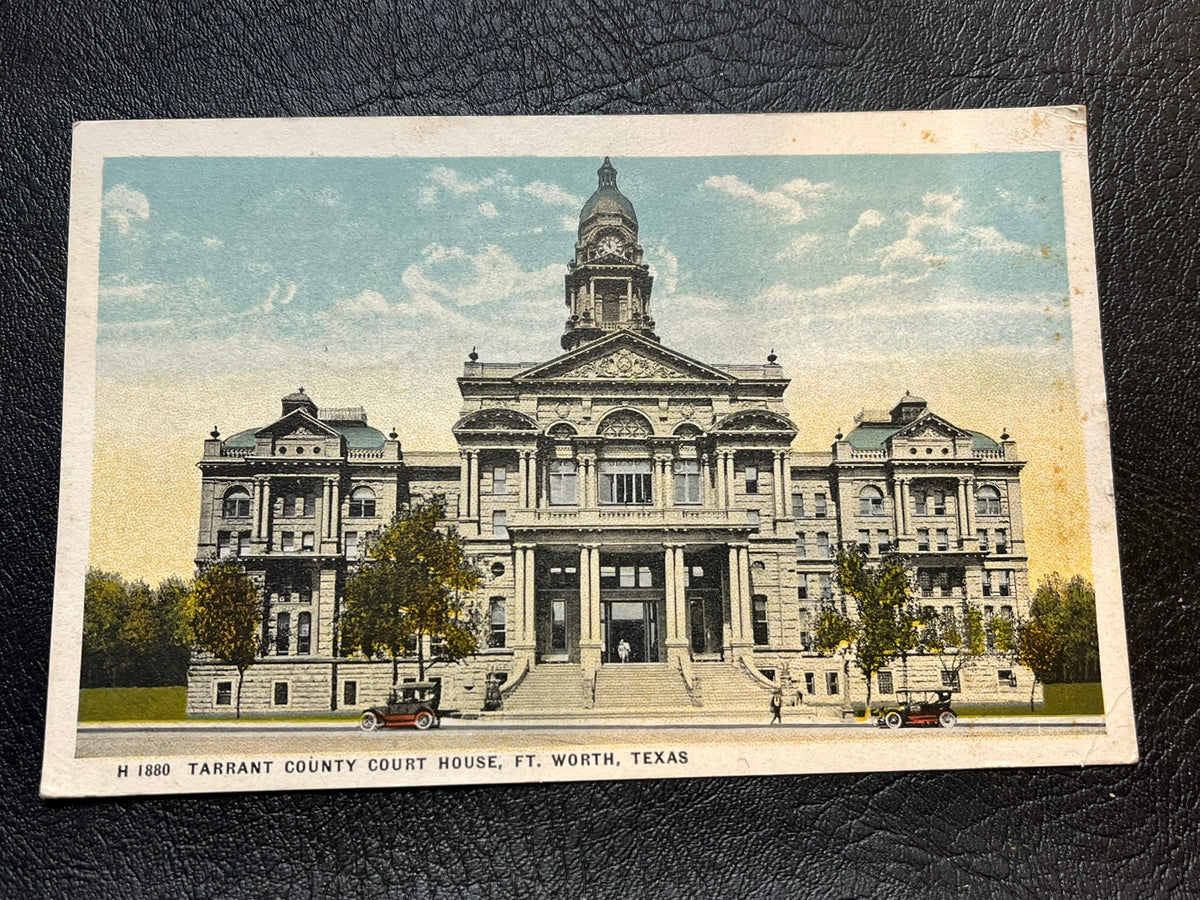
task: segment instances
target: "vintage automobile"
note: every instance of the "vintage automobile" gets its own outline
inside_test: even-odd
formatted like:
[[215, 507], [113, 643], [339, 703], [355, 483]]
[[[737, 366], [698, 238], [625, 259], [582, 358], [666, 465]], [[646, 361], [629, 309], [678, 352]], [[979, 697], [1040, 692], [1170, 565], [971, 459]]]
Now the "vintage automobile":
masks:
[[370, 732], [385, 727], [411, 727], [422, 731], [440, 726], [438, 707], [440, 699], [440, 684], [436, 682], [408, 682], [399, 686], [399, 690], [394, 689], [386, 704], [368, 709], [360, 718], [360, 727], [365, 731]]
[[906, 726], [939, 726], [945, 728], [953, 727], [957, 721], [957, 715], [951, 708], [952, 691], [940, 689], [929, 689], [925, 690], [898, 690], [896, 702], [884, 704], [872, 711], [877, 718], [877, 725], [882, 728], [897, 729]]

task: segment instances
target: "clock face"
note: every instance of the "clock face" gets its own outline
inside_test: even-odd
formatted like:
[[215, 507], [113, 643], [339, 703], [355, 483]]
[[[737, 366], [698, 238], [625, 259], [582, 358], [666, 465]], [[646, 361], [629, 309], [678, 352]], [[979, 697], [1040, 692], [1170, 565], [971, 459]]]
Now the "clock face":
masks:
[[609, 256], [623, 256], [623, 247], [621, 242], [618, 238], [611, 236], [603, 239], [600, 244], [600, 249], [603, 254]]

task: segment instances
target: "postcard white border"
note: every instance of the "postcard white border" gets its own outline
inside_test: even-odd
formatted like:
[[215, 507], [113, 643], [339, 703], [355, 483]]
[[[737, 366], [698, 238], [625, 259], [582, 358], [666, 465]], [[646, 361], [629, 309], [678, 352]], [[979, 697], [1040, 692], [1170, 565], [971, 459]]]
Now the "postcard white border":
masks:
[[[1073, 341], [1085, 450], [1105, 706], [1104, 726], [1075, 734], [1020, 735], [964, 741], [961, 735], [930, 735], [919, 744], [897, 741], [782, 740], [775, 734], [759, 743], [714, 747], [686, 743], [686, 731], [645, 732], [644, 750], [689, 750], [689, 762], [646, 766], [518, 769], [510, 763], [497, 770], [405, 773], [287, 773], [285, 761], [331, 758], [320, 754], [274, 754], [271, 774], [203, 778], [187, 774], [187, 758], [76, 759], [83, 595], [90, 524], [102, 178], [103, 160], [116, 156], [428, 157], [595, 156], [596, 117], [310, 119], [96, 122], [76, 124], [73, 144], [60, 505], [42, 794], [47, 797], [581, 780], [1135, 763], [1137, 754], [1122, 605], [1088, 177], [1085, 114], [1082, 106], [1032, 109], [815, 114], [604, 117], [604, 152], [625, 156], [917, 154], [1052, 151], [1061, 153]], [[172, 775], [150, 778], [118, 777], [118, 767], [171, 762]], [[580, 746], [606, 752], [605, 731], [592, 731]], [[529, 753], [549, 752], [530, 744]]]

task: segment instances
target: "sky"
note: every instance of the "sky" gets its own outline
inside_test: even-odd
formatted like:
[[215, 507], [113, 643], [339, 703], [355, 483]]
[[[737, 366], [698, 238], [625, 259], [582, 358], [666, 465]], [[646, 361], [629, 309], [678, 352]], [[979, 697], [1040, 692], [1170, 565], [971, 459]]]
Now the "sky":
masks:
[[[460, 412], [455, 380], [472, 346], [484, 361], [543, 361], [560, 353], [565, 265], [572, 258], [579, 210], [596, 185], [596, 158], [112, 158], [104, 162], [91, 564], [150, 581], [191, 572], [198, 520], [201, 443], [215, 423], [225, 435], [266, 424], [279, 415], [279, 398], [302, 385], [321, 407], [365, 405], [372, 425], [397, 429], [407, 450], [454, 449], [450, 428]], [[799, 430], [796, 450], [823, 450], [861, 408], [889, 408], [908, 389], [956, 424], [996, 435], [1007, 428], [1029, 464], [1022, 478], [1032, 574], [1090, 572], [1080, 417], [1075, 388], [1059, 156], [1047, 152], [925, 155], [614, 158], [620, 188], [638, 210], [641, 243], [655, 279], [651, 310], [664, 345], [712, 363], [763, 362], [772, 349], [793, 382], [786, 397]]]

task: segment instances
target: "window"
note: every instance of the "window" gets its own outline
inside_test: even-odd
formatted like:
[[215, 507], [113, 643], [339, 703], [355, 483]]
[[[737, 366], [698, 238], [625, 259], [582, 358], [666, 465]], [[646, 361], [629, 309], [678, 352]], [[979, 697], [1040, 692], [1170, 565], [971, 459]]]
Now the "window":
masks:
[[490, 603], [489, 617], [490, 625], [488, 646], [494, 648], [504, 648], [506, 644], [506, 602], [504, 597], [492, 597]]
[[999, 596], [1006, 597], [1011, 595], [1010, 573], [1007, 571], [1003, 571], [999, 573]]
[[933, 514], [940, 516], [946, 514], [946, 494], [942, 491], [935, 491], [932, 496], [933, 502]]
[[314, 532], [303, 532], [301, 540], [301, 549], [305, 551], [313, 551], [315, 546], [314, 541]]
[[994, 650], [996, 645], [996, 636], [994, 627], [995, 609], [992, 605], [984, 606], [983, 613], [986, 635], [986, 646], [989, 651]]
[[352, 680], [343, 682], [343, 706], [353, 706], [357, 705], [357, 682]]
[[747, 516], [747, 523], [752, 527], [759, 527], [761, 524], [761, 514], [760, 510], [754, 509], [746, 510]]
[[892, 694], [894, 691], [892, 672], [882, 670], [877, 673], [878, 692], [881, 694]]
[[805, 693], [811, 695], [816, 693], [815, 685], [816, 681], [814, 672], [804, 672]]
[[228, 706], [232, 705], [232, 681], [217, 681], [215, 687], [215, 705], [220, 706]]
[[916, 514], [922, 516], [927, 515], [927, 494], [923, 492], [914, 495]]
[[502, 466], [493, 468], [493, 478], [492, 493], [495, 495], [503, 495], [507, 493], [507, 468]]
[[606, 461], [599, 463], [599, 501], [603, 504], [641, 505], [652, 502], [652, 470], [650, 461], [630, 460], [628, 461]]
[[808, 599], [808, 580], [807, 575], [801, 574], [798, 586], [798, 599], [803, 600]]
[[801, 493], [792, 493], [791, 499], [794, 516], [799, 517], [803, 517], [805, 514], [805, 508], [804, 495]]
[[955, 623], [955, 614], [953, 606], [943, 606], [941, 612], [941, 624], [944, 626], [949, 626]]
[[859, 492], [859, 508], [860, 516], [884, 516], [884, 499], [882, 491], [873, 485], [868, 485]]
[[821, 600], [830, 602], [833, 598], [833, 593], [832, 576], [827, 573], [821, 573], [818, 577], [821, 596]]
[[826, 681], [827, 694], [836, 696], [839, 692], [839, 673], [835, 671], [829, 671], [825, 673]]
[[232, 534], [232, 543], [238, 556], [244, 556], [248, 548], [249, 534], [248, 532]]
[[223, 503], [223, 517], [228, 518], [250, 518], [250, 496], [243, 488], [235, 488], [226, 494]]
[[231, 536], [229, 532], [223, 531], [219, 531], [217, 541], [217, 553], [219, 558], [225, 558], [233, 555], [231, 544]]
[[891, 549], [890, 533], [886, 530], [876, 530], [876, 544], [879, 554], [887, 554]]
[[870, 553], [871, 534], [870, 530], [859, 530], [858, 535], [858, 549], [865, 555]]
[[997, 516], [1001, 514], [1001, 500], [999, 490], [992, 486], [986, 485], [979, 488], [976, 493], [977, 514], [983, 516]]
[[941, 679], [942, 687], [954, 691], [959, 691], [960, 687], [959, 672], [950, 670], [942, 670], [941, 675]]
[[1017, 687], [1017, 680], [1014, 671], [1010, 669], [997, 669], [997, 676], [998, 686], [1002, 688], [1013, 688]]
[[506, 522], [506, 510], [495, 510], [492, 514], [492, 529], [494, 537], [505, 538], [509, 537]]
[[311, 651], [311, 613], [303, 612], [298, 615], [297, 632], [297, 653], [301, 655], [308, 655]]
[[297, 495], [292, 498], [293, 512], [293, 517], [303, 517], [305, 514], [305, 506], [306, 498], [302, 495]]
[[273, 701], [275, 706], [287, 706], [289, 701], [289, 684], [286, 682], [275, 682], [273, 692]]
[[798, 532], [796, 542], [796, 557], [802, 559], [807, 557], [807, 551], [806, 534], [803, 532]]
[[1013, 607], [1010, 605], [1001, 605], [999, 616], [1010, 621], [1012, 621], [1014, 617]]
[[989, 549], [989, 538], [987, 529], [977, 529], [977, 535], [980, 552], [987, 552]]
[[555, 460], [550, 463], [549, 470], [549, 485], [550, 495], [549, 500], [552, 505], [575, 505], [577, 501], [577, 470], [576, 463], [571, 460]]
[[346, 532], [344, 539], [345, 553], [346, 559], [351, 560], [359, 559], [359, 536], [357, 532]]
[[815, 496], [815, 517], [819, 518], [823, 518], [827, 516], [828, 512], [827, 496], [823, 493], [817, 493]]
[[995, 552], [998, 554], [1006, 554], [1008, 551], [1007, 529], [997, 529], [995, 533]]
[[556, 588], [579, 588], [578, 566], [550, 566], [549, 573], [549, 586]]
[[376, 501], [374, 493], [370, 488], [361, 487], [354, 490], [351, 496], [348, 513], [350, 518], [373, 518], [376, 514]]
[[282, 612], [277, 614], [276, 629], [276, 654], [282, 656], [289, 654], [290, 644], [290, 614], [286, 612]]
[[949, 538], [947, 529], [936, 529], [936, 538], [937, 542], [936, 549], [939, 551], [949, 551]]
[[918, 552], [928, 552], [930, 549], [930, 530], [927, 528], [917, 530], [918, 548]]
[[828, 532], [819, 532], [816, 534], [818, 557], [823, 558], [828, 558], [832, 556], [831, 548]]
[[982, 578], [982, 594], [985, 598], [991, 596], [993, 592], [992, 581], [993, 573], [988, 572], [984, 572]]
[[701, 480], [699, 463], [694, 460], [679, 460], [674, 463], [674, 502], [678, 505], [698, 505], [701, 501]]
[[753, 466], [746, 466], [745, 471], [745, 491], [749, 494], [756, 494], [759, 490], [759, 477], [757, 467]]
[[295, 537], [295, 533], [290, 531], [283, 531], [281, 534], [281, 550], [284, 552], [295, 552], [297, 548]]
[[765, 595], [754, 595], [752, 599], [753, 619], [753, 638], [756, 646], [766, 646], [768, 642], [767, 599]]

